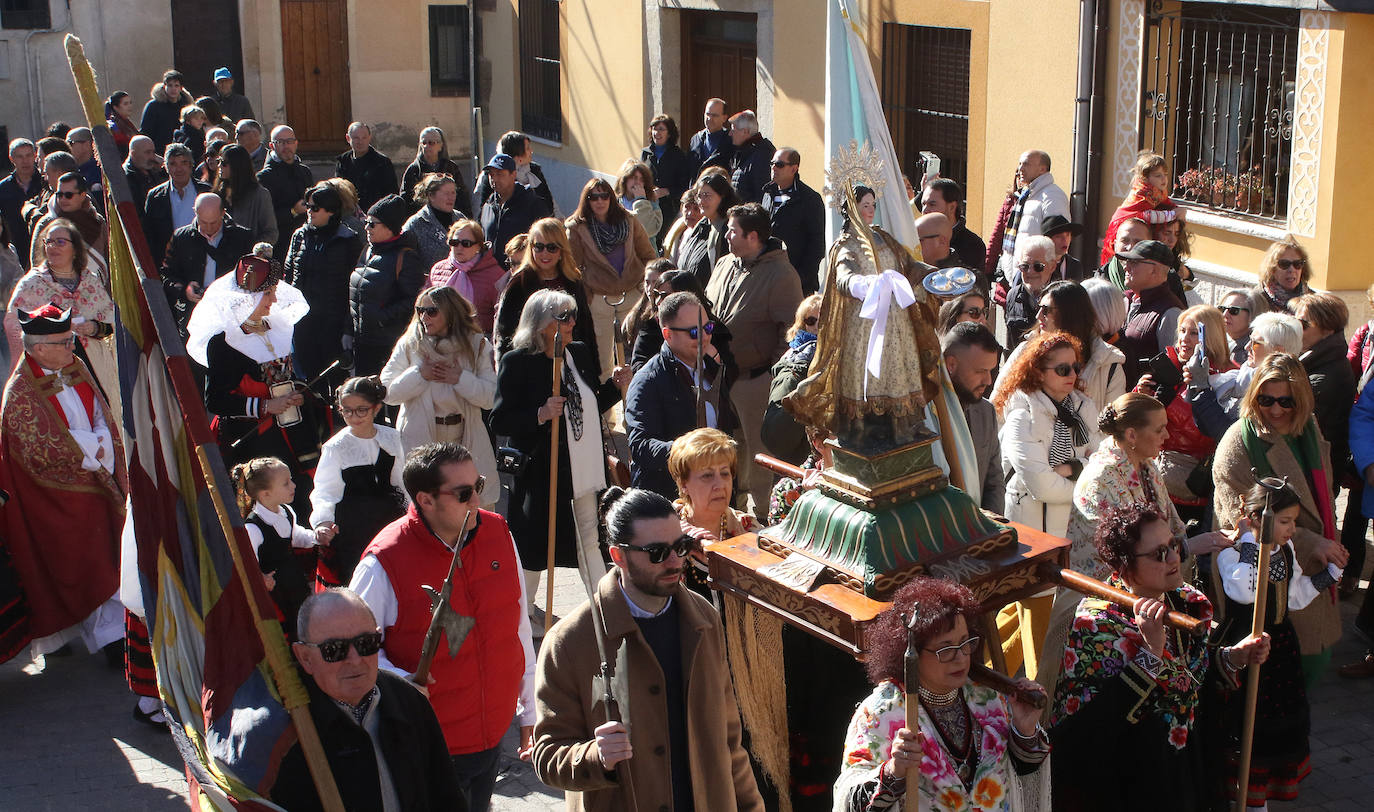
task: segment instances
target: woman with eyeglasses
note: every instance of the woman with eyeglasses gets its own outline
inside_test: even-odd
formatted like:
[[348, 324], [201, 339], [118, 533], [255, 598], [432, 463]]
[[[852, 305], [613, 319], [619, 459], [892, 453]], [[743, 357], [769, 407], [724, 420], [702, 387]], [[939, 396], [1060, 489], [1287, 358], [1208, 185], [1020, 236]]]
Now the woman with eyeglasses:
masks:
[[753, 515], [733, 508], [734, 484], [738, 463], [736, 441], [724, 432], [713, 428], [697, 428], [672, 441], [668, 456], [668, 468], [680, 495], [674, 502], [684, 532], [702, 543], [689, 553], [691, 566], [684, 568], [684, 582], [697, 593], [712, 601], [711, 591], [707, 583], [707, 563], [705, 547], [756, 530], [758, 523]]
[[429, 269], [451, 252], [447, 236], [456, 219], [463, 215], [454, 208], [461, 191], [457, 181], [445, 174], [431, 173], [424, 176], [412, 191], [412, 203], [419, 208], [404, 224], [402, 231], [414, 238], [422, 267]]
[[1271, 311], [1286, 312], [1290, 300], [1310, 292], [1309, 282], [1314, 273], [1306, 249], [1290, 234], [1279, 241], [1271, 244], [1262, 263], [1259, 275], [1259, 285], [1250, 290], [1257, 303], [1264, 302]]
[[428, 280], [428, 287], [446, 286], [451, 287], [470, 303], [475, 311], [477, 322], [483, 333], [490, 337], [494, 328], [496, 304], [511, 275], [499, 263], [485, 239], [485, 233], [480, 223], [471, 219], [462, 218], [455, 221], [449, 229], [447, 239], [449, 254], [431, 267]]
[[1348, 437], [1348, 422], [1356, 394], [1357, 378], [1346, 357], [1347, 347], [1344, 334], [1350, 313], [1343, 300], [1334, 294], [1322, 292], [1306, 294], [1290, 301], [1287, 308], [1302, 324], [1302, 353], [1299, 358], [1312, 386], [1315, 403], [1315, 419], [1323, 435], [1331, 445], [1332, 472], [1336, 472], [1340, 485], [1349, 456]]
[[[563, 222], [551, 217], [538, 220], [531, 226], [524, 259], [515, 269], [497, 304], [494, 324], [496, 352], [498, 359], [509, 351], [526, 302], [535, 292], [542, 290], [558, 290], [573, 297], [580, 317], [575, 325], [573, 335], [576, 340], [590, 347], [599, 366], [598, 335], [586, 314], [590, 313], [589, 296], [582, 281], [582, 273], [575, 261]], [[608, 369], [598, 369], [598, 381], [601, 373], [610, 373]]]
[[312, 509], [308, 523], [328, 546], [321, 550], [315, 579], [324, 589], [348, 585], [365, 548], [383, 527], [403, 515], [408, 504], [402, 476], [407, 451], [400, 432], [375, 421], [385, 405], [388, 390], [381, 380], [373, 376], [349, 378], [338, 390], [335, 408], [346, 426], [323, 444], [310, 498]]
[[[1164, 445], [1158, 461], [1171, 497], [1185, 522], [1196, 520], [1200, 526], [1210, 526], [1210, 464], [1216, 448], [1216, 439], [1203, 430], [1193, 413], [1192, 382], [1197, 381], [1200, 388], [1205, 380], [1235, 368], [1226, 347], [1224, 327], [1220, 312], [1210, 305], [1196, 305], [1182, 312], [1178, 318], [1175, 342], [1151, 362], [1151, 371], [1143, 375], [1134, 390], [1153, 396], [1166, 406], [1169, 436]], [[1199, 553], [1213, 552], [1204, 548]]]
[[[1126, 391], [1125, 356], [1120, 350], [1106, 342], [1100, 334], [1097, 315], [1086, 289], [1077, 282], [1060, 280], [1050, 283], [1040, 295], [1034, 332], [1039, 333], [1059, 331], [1066, 332], [1078, 339], [1083, 348], [1082, 369], [1079, 376], [1081, 389], [1096, 405], [1109, 403]], [[1007, 360], [1008, 365], [1014, 364], [1024, 343], [1011, 352]], [[1005, 385], [999, 380], [994, 389], [994, 395]]]
[[[524, 301], [510, 350], [501, 356], [497, 372], [497, 390], [490, 423], [492, 432], [510, 438], [510, 445], [524, 456], [511, 487], [509, 521], [523, 567], [532, 626], [542, 630], [544, 618], [534, 606], [541, 574], [546, 570], [550, 507], [551, 423], [557, 418], [557, 487], [555, 521], [555, 565], [578, 568], [589, 596], [607, 569], [598, 544], [597, 496], [606, 486], [606, 462], [599, 415], [621, 400], [630, 377], [628, 367], [619, 367], [603, 383], [592, 347], [579, 340], [576, 327], [581, 315], [576, 299], [562, 290], [541, 289]], [[552, 393], [555, 335], [560, 335], [564, 354], [560, 393]], [[557, 221], [550, 218], [540, 222], [551, 223], [562, 233]], [[534, 242], [541, 243], [548, 237], [531, 235]]]
[[[610, 302], [621, 300], [619, 312], [628, 317], [632, 306], [627, 297], [642, 285], [646, 265], [657, 258], [649, 233], [638, 217], [627, 211], [608, 182], [596, 177], [584, 185], [577, 209], [566, 223], [573, 261], [581, 273], [581, 280], [590, 308], [584, 315], [595, 329], [599, 363], [604, 371], [613, 366], [616, 337], [613, 329], [616, 309]], [[634, 176], [636, 171], [632, 170], [626, 176]]]
[[1257, 308], [1252, 292], [1248, 290], [1231, 290], [1223, 297], [1218, 307], [1222, 314], [1228, 345], [1232, 360], [1238, 366], [1247, 361], [1252, 319], [1266, 310], [1269, 305], [1265, 301]]
[[[1138, 596], [1130, 608], [1089, 597], [1080, 599], [1063, 654], [1064, 672], [1054, 691], [1050, 736], [1055, 755], [1052, 765], [1054, 809], [1075, 812], [1108, 808], [1140, 812], [1167, 808], [1194, 812], [1210, 808], [1209, 784], [1224, 774], [1224, 765], [1210, 762], [1196, 727], [1207, 718], [1198, 708], [1209, 699], [1202, 686], [1210, 682], [1238, 690], [1243, 667], [1264, 662], [1269, 652], [1269, 637], [1244, 636], [1232, 645], [1213, 648], [1205, 637], [1190, 635], [1164, 624], [1165, 613], [1175, 611], [1201, 619], [1211, 619], [1214, 607], [1205, 595], [1185, 581], [1179, 541], [1169, 519], [1152, 501], [1113, 507], [1104, 513], [1093, 538], [1097, 554], [1109, 574], [1108, 583]], [[1083, 770], [1083, 765], [1101, 761], [1104, 746], [1130, 770]]]
[[1006, 495], [1006, 515], [1012, 519], [1055, 536], [1065, 536], [1074, 486], [1093, 449], [1099, 445], [1101, 437], [1097, 427], [1098, 408], [1078, 387], [1080, 364], [1080, 341], [1069, 333], [1045, 332], [1031, 338], [1015, 362], [1007, 365], [1001, 377], [1006, 381], [992, 401], [1005, 422], [999, 435], [1004, 468], [1010, 474]]
[[[297, 326], [295, 361], [303, 377], [312, 380], [345, 352], [344, 337], [353, 332], [349, 305], [349, 281], [365, 244], [365, 239], [342, 222], [343, 203], [337, 190], [321, 182], [308, 189], [305, 196], [307, 220], [292, 236], [285, 262], [286, 280], [301, 292], [311, 308]], [[346, 376], [346, 368], [334, 377], [328, 388], [338, 385]]]
[[218, 174], [213, 190], [223, 200], [226, 210], [233, 218], [235, 223], [250, 230], [253, 242], [264, 242], [275, 245], [280, 234], [270, 192], [258, 182], [250, 152], [236, 143], [224, 147], [220, 155]]
[[938, 333], [943, 337], [955, 324], [963, 322], [975, 322], [987, 326], [989, 313], [988, 299], [985, 293], [976, 288], [941, 305], [938, 318]]
[[23, 357], [22, 337], [18, 317], [19, 311], [30, 312], [51, 303], [63, 310], [71, 309], [76, 354], [91, 368], [104, 392], [118, 395], [117, 369], [113, 346], [103, 340], [113, 333], [114, 306], [107, 285], [91, 263], [84, 238], [72, 222], [64, 218], [49, 220], [34, 242], [43, 255], [42, 263], [20, 276], [9, 299], [3, 322], [13, 364]]
[[[1236, 529], [1245, 515], [1244, 498], [1260, 477], [1284, 477], [1299, 496], [1301, 506], [1292, 540], [1299, 568], [1310, 575], [1332, 563], [1344, 569], [1350, 557], [1337, 536], [1330, 448], [1314, 417], [1314, 398], [1307, 372], [1295, 357], [1282, 353], [1270, 353], [1259, 366], [1240, 406], [1241, 419], [1229, 428], [1217, 447], [1213, 469], [1214, 489], [1213, 502], [1217, 526], [1227, 531]], [[1335, 594], [1321, 595], [1308, 606], [1291, 614], [1301, 648], [1303, 675], [1309, 689], [1325, 670], [1342, 627]]]
[[[408, 450], [433, 442], [456, 442], [469, 450], [480, 474], [493, 483], [499, 482], [495, 456], [482, 412], [494, 406], [497, 384], [494, 349], [476, 321], [471, 304], [450, 286], [435, 286], [422, 291], [414, 301], [413, 318], [381, 372], [380, 379], [386, 388], [385, 402], [400, 409], [395, 423]], [[491, 509], [501, 494], [496, 486], [483, 495], [482, 508]]]
[[379, 374], [411, 320], [415, 299], [425, 282], [426, 272], [417, 252], [413, 235], [404, 233], [402, 227], [409, 214], [409, 205], [399, 195], [388, 195], [369, 208], [364, 226], [369, 245], [350, 279], [350, 303], [353, 330], [354, 374], [361, 376]]
[[[445, 135], [439, 127], [430, 126], [421, 130], [418, 141], [416, 156], [413, 162], [404, 170], [400, 187], [403, 193], [408, 198], [415, 193], [416, 188], [427, 175], [434, 174], [444, 175], [452, 178], [459, 190], [467, 190], [459, 165], [448, 155]], [[472, 217], [471, 202], [465, 191], [460, 191], [456, 198], [455, 206], [466, 217]], [[425, 201], [420, 199], [419, 205], [423, 206]]]
[[694, 227], [680, 238], [676, 250], [677, 262], [680, 268], [692, 272], [697, 278], [703, 289], [707, 287], [717, 261], [731, 252], [725, 236], [728, 225], [727, 211], [740, 202], [728, 178], [722, 173], [704, 172], [694, 187], [701, 218]]
[[[968, 587], [935, 578], [917, 577], [895, 594], [892, 607], [880, 615], [868, 632], [867, 671], [876, 688], [856, 709], [845, 737], [843, 768], [834, 788], [834, 809], [840, 812], [901, 809], [908, 792], [919, 792], [918, 807], [943, 812], [1049, 808], [1048, 785], [1037, 773], [1051, 750], [1044, 730], [1038, 725], [1039, 711], [1030, 704], [969, 681], [970, 666], [981, 659], [981, 638], [971, 633], [979, 616], [979, 604]], [[919, 687], [905, 685], [904, 657], [909, 644], [917, 647]], [[919, 700], [918, 730], [906, 727], [907, 697], [911, 687]], [[1044, 693], [1038, 684], [1023, 678], [1016, 681], [1023, 691]], [[917, 786], [909, 785], [914, 769]]]

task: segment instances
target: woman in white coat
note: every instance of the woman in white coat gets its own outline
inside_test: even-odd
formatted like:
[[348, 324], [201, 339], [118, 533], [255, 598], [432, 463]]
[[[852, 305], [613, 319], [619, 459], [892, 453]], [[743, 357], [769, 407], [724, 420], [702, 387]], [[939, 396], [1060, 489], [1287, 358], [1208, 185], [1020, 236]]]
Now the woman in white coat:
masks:
[[[497, 387], [493, 347], [476, 322], [473, 306], [451, 287], [443, 286], [423, 290], [416, 299], [416, 314], [381, 373], [382, 383], [387, 387], [386, 402], [400, 407], [397, 425], [407, 451], [430, 442], [456, 442], [468, 448], [480, 474], [493, 485], [499, 481], [494, 452], [481, 412], [493, 407]], [[483, 509], [493, 506], [501, 489], [492, 486], [483, 492]]]
[[1005, 512], [1010, 519], [1062, 538], [1067, 530], [1076, 479], [1101, 439], [1097, 424], [1098, 408], [1078, 387], [1081, 364], [1080, 342], [1069, 333], [1042, 332], [1026, 343], [1025, 348], [1003, 373], [1005, 385], [993, 400], [1005, 422], [999, 434], [1004, 469], [1010, 472], [1006, 493]]

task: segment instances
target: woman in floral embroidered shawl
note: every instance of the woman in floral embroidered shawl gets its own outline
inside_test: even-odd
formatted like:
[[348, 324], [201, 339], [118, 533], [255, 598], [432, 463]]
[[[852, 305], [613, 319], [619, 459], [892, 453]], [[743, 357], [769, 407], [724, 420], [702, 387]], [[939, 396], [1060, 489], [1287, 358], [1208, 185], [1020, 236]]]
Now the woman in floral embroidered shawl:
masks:
[[[1213, 652], [1205, 639], [1189, 636], [1162, 623], [1168, 610], [1210, 621], [1213, 607], [1205, 595], [1184, 582], [1179, 540], [1157, 503], [1138, 503], [1107, 511], [1094, 537], [1099, 555], [1112, 572], [1107, 583], [1140, 596], [1130, 609], [1090, 597], [1081, 600], [1069, 636], [1053, 706], [1051, 736], [1055, 755], [1052, 771], [1055, 810], [1196, 810], [1206, 808], [1206, 767], [1193, 733], [1201, 685], [1210, 677], [1237, 688], [1239, 669], [1268, 657], [1269, 639], [1249, 637]], [[1100, 761], [1103, 747], [1109, 747], [1116, 763], [1130, 766], [1123, 770], [1083, 769]]]
[[[1050, 807], [1034, 786], [1045, 788], [1043, 780], [1023, 783], [1021, 777], [1036, 773], [1048, 754], [1048, 742], [1036, 708], [967, 681], [972, 660], [981, 658], [978, 638], [968, 632], [978, 615], [978, 604], [969, 588], [940, 579], [916, 578], [897, 592], [892, 607], [874, 623], [866, 666], [876, 689], [859, 705], [847, 732], [842, 771], [834, 790], [834, 812], [902, 809], [909, 768], [919, 766], [920, 809], [941, 812], [1007, 811]], [[908, 628], [919, 650], [919, 731], [905, 728], [905, 689], [902, 682]], [[1022, 678], [1020, 687], [1041, 693], [1037, 684]]]

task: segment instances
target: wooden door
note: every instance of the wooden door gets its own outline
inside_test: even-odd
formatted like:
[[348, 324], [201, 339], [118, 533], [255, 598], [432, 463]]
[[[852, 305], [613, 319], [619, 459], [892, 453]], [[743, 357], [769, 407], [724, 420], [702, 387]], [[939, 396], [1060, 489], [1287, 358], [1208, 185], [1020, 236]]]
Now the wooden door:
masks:
[[297, 134], [299, 151], [337, 153], [343, 149], [345, 131], [351, 120], [348, 38], [346, 0], [281, 0], [283, 59], [287, 122]]
[[237, 4], [214, 0], [171, 0], [173, 47], [173, 65], [186, 76], [185, 88], [195, 98], [214, 94], [213, 72], [220, 67], [229, 67], [235, 78], [235, 92], [247, 95], [242, 63], [240, 23]]
[[726, 100], [727, 116], [745, 109], [757, 110], [757, 20], [754, 14], [701, 11], [682, 11], [681, 108], [677, 119], [683, 148], [687, 148], [693, 134], [702, 128], [702, 115], [707, 98], [720, 98]]

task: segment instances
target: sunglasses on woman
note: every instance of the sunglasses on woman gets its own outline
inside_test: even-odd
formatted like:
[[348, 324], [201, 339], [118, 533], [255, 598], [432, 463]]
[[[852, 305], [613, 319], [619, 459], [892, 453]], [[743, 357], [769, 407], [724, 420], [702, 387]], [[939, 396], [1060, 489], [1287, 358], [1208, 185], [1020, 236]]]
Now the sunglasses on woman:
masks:
[[[690, 339], [695, 340], [698, 338], [698, 327], [694, 325], [689, 327], [668, 327], [668, 329], [674, 332], [682, 332], [687, 333]], [[712, 335], [716, 324], [712, 321], [707, 321], [701, 326], [706, 335]]]
[[530, 244], [531, 250], [535, 253], [559, 253], [561, 250], [561, 245], [554, 243], [547, 243], [535, 242]]
[[1172, 553], [1180, 555], [1180, 542], [1175, 538], [1171, 538], [1169, 542], [1147, 553], [1133, 553], [1132, 558], [1148, 558], [1156, 561], [1160, 563], [1167, 563]]
[[479, 475], [474, 483], [470, 485], [465, 485], [450, 489], [446, 488], [441, 488], [437, 490], [437, 494], [448, 494], [454, 496], [458, 501], [466, 503], [470, 501], [475, 494], [481, 494], [485, 484], [485, 476]]
[[981, 636], [971, 636], [961, 643], [956, 645], [947, 646], [937, 649], [925, 649], [935, 656], [939, 663], [950, 663], [961, 653], [971, 656], [977, 651], [981, 641]]
[[1284, 396], [1276, 397], [1265, 394], [1260, 394], [1256, 396], [1256, 401], [1259, 406], [1263, 408], [1269, 408], [1276, 404], [1286, 410], [1290, 410], [1294, 409], [1296, 404], [1295, 399], [1291, 396]]
[[1224, 315], [1229, 315], [1236, 316], [1242, 313], [1246, 313], [1250, 312], [1249, 308], [1237, 306], [1221, 306], [1218, 308]]
[[554, 320], [560, 323], [566, 323], [574, 321], [576, 318], [576, 310], [569, 310], [553, 315]]
[[325, 209], [324, 207], [313, 203], [309, 203], [306, 207], [309, 212], [317, 212]]
[[440, 309], [436, 306], [416, 306], [415, 311], [418, 316], [426, 316], [431, 317], [439, 315]]
[[626, 542], [618, 542], [614, 546], [646, 553], [651, 564], [661, 564], [667, 559], [670, 552], [675, 553], [681, 558], [685, 558], [690, 552], [698, 547], [699, 543], [696, 539], [684, 534], [671, 544], [662, 542], [639, 546]]
[[1029, 262], [1027, 263], [1022, 263], [1017, 265], [1016, 268], [1023, 273], [1032, 270], [1037, 273], [1043, 272], [1047, 267], [1046, 263], [1040, 262]]
[[1076, 376], [1081, 374], [1083, 366], [1081, 363], [1062, 363], [1049, 367], [1043, 367], [1042, 369], [1049, 371], [1062, 378], [1067, 377], [1072, 373]]
[[1306, 266], [1306, 259], [1279, 259], [1276, 263], [1278, 268], [1286, 270], [1293, 268], [1302, 269]]
[[379, 630], [360, 634], [352, 638], [332, 638], [316, 643], [300, 641], [301, 645], [313, 647], [318, 649], [323, 660], [327, 663], [339, 663], [347, 658], [350, 647], [357, 651], [359, 657], [367, 657], [375, 654], [379, 651], [382, 641], [382, 635]]
[[587, 200], [593, 202], [606, 201], [611, 199], [611, 195], [604, 192], [592, 192], [587, 195]]
[[478, 244], [478, 241], [469, 239], [463, 239], [453, 239], [448, 241], [448, 244], [452, 246], [460, 246], [464, 248], [470, 248]]

